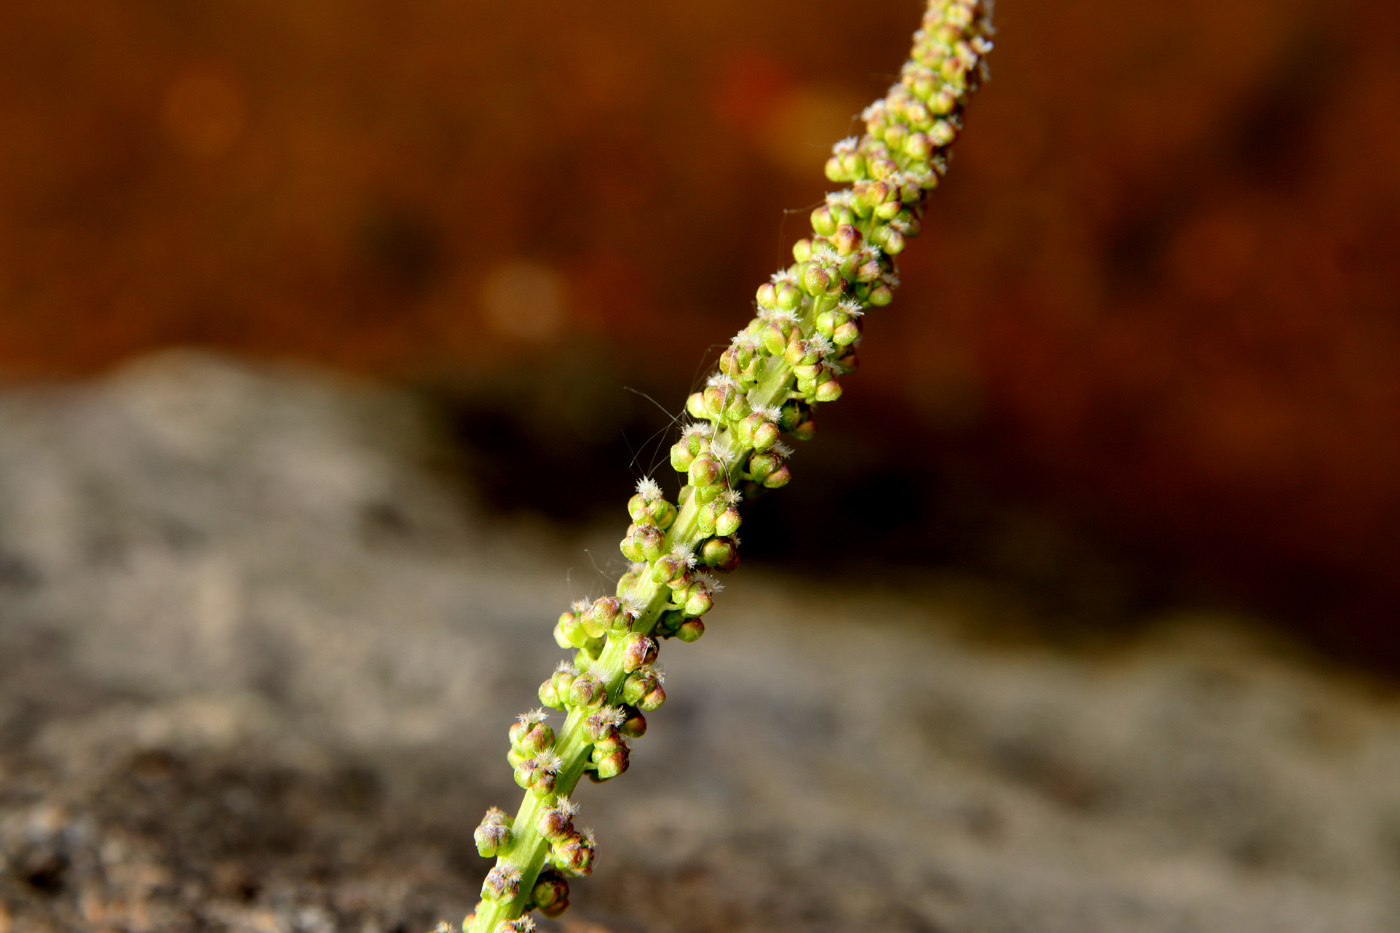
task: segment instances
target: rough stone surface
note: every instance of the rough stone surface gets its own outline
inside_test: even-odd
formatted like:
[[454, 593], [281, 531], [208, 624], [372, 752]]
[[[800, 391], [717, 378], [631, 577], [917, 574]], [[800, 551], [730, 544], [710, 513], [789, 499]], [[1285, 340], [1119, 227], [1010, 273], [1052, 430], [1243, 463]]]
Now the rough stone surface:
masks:
[[[550, 621], [571, 598], [600, 594], [621, 559], [586, 555], [551, 531], [483, 519], [445, 472], [425, 410], [406, 396], [301, 372], [256, 369], [180, 354], [143, 360], [94, 385], [0, 393], [0, 931], [427, 931], [440, 919], [461, 920], [486, 869], [470, 834], [487, 805], [515, 806], [504, 732], [558, 658]], [[1219, 625], [1178, 621], [1114, 650], [1071, 653], [1038, 645], [992, 646], [966, 636], [977, 611], [932, 588], [901, 593], [823, 590], [745, 567], [696, 646], [665, 644], [669, 702], [637, 745], [632, 770], [612, 784], [582, 788], [583, 819], [599, 831], [595, 874], [574, 886], [573, 931], [940, 931], [940, 933], [1380, 933], [1400, 929], [1400, 709], [1379, 692]], [[625, 517], [590, 552], [608, 556]]]

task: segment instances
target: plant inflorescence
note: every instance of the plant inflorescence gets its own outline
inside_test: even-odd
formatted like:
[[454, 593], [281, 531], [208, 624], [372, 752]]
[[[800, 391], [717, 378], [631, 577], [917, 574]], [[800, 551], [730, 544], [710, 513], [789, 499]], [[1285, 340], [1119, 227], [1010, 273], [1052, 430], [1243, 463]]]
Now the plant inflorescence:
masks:
[[812, 234], [793, 245], [794, 261], [756, 291], [757, 314], [726, 348], [705, 387], [688, 398], [685, 411], [694, 419], [670, 450], [671, 465], [686, 478], [674, 504], [653, 479], [642, 479], [627, 506], [632, 522], [619, 547], [631, 564], [611, 596], [576, 604], [560, 616], [553, 633], [559, 645], [576, 653], [539, 687], [540, 703], [566, 715], [557, 732], [542, 708], [521, 715], [509, 731], [509, 762], [525, 795], [514, 817], [492, 807], [474, 834], [481, 855], [498, 859], [484, 881], [481, 901], [463, 923], [465, 933], [520, 933], [534, 928], [530, 910], [555, 917], [569, 905], [569, 879], [591, 873], [597, 851], [593, 832], [574, 827], [579, 806], [570, 798], [583, 775], [604, 782], [628, 770], [630, 741], [646, 733], [646, 716], [665, 702], [664, 676], [656, 665], [660, 639], [698, 640], [720, 584], [714, 574], [732, 571], [738, 564], [740, 506], [746, 496], [788, 484], [790, 450], [781, 437], [811, 438], [813, 407], [841, 397], [840, 377], [853, 371], [866, 309], [888, 305], [898, 284], [894, 259], [919, 231], [925, 198], [947, 169], [947, 150], [961, 129], [963, 106], [985, 76], [985, 57], [991, 48], [990, 3], [985, 0], [931, 0], [898, 83], [862, 113], [866, 133], [837, 143], [825, 169], [830, 181], [847, 184], [811, 213]]

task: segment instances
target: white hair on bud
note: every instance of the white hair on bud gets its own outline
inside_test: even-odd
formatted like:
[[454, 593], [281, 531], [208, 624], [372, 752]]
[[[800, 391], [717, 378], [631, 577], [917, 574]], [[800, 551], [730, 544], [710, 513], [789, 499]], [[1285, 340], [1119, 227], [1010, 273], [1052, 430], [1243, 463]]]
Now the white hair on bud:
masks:
[[807, 341], [809, 347], [822, 357], [827, 357], [835, 352], [835, 347], [830, 340], [820, 333], [814, 333]]
[[486, 813], [482, 821], [484, 825], [503, 825], [507, 818], [507, 814], [498, 807], [490, 807]]
[[679, 543], [674, 545], [671, 551], [671, 555], [676, 558], [688, 567], [693, 567], [695, 563], [695, 558], [692, 547]]
[[590, 827], [586, 827], [581, 831], [580, 836], [589, 849], [596, 849], [596, 836], [594, 830]]
[[849, 136], [840, 140], [833, 145], [833, 152], [838, 155], [853, 153], [856, 149], [859, 142], [858, 138], [854, 136]]
[[774, 285], [789, 284], [796, 284], [797, 278], [794, 272], [789, 268], [784, 268], [777, 271], [770, 276], [770, 280]]
[[728, 438], [721, 436], [716, 436], [711, 443], [711, 451], [722, 461], [726, 463], [732, 459], [735, 452]]
[[842, 189], [838, 191], [827, 193], [825, 197], [826, 203], [828, 207], [839, 208], [852, 208], [855, 204], [855, 200], [854, 193], [849, 189]]
[[732, 377], [723, 373], [717, 372], [710, 375], [706, 381], [708, 386], [720, 388], [723, 391], [727, 392], [738, 388], [738, 384]]
[[796, 311], [779, 309], [770, 313], [769, 318], [775, 322], [796, 324], [797, 320]]
[[742, 500], [742, 494], [738, 491], [728, 487], [719, 494], [719, 498], [729, 506], [737, 506]]
[[758, 406], [753, 409], [755, 413], [759, 414], [764, 420], [777, 423], [781, 416], [781, 411], [779, 407], [775, 406]]
[[556, 673], [568, 674], [570, 676], [577, 676], [579, 672], [576, 665], [569, 661], [563, 659], [556, 667]]
[[661, 497], [662, 493], [661, 489], [658, 483], [650, 477], [646, 477], [637, 481], [636, 488], [637, 493], [648, 499], [656, 499]]
[[505, 884], [513, 884], [518, 883], [521, 877], [521, 869], [515, 866], [506, 864], [498, 864], [491, 869], [490, 873], [498, 877]]
[[885, 109], [885, 104], [884, 100], [877, 100], [865, 108], [861, 113], [860, 118], [865, 121], [869, 121], [879, 114], [882, 114]]
[[697, 582], [714, 594], [722, 591], [725, 587], [715, 577], [707, 573], [702, 572], [695, 575]]
[[629, 572], [636, 573], [641, 573], [650, 565], [645, 561], [628, 562]]
[[570, 609], [576, 614], [581, 614], [587, 611], [591, 604], [586, 600], [580, 599], [572, 602]]
[[889, 222], [889, 228], [902, 234], [907, 234], [909, 229], [909, 224], [902, 220], [898, 219], [894, 219]]
[[746, 329], [735, 336], [732, 345], [737, 348], [752, 351], [757, 349], [759, 345], [759, 340], [757, 336]]
[[793, 449], [783, 441], [779, 441], [774, 444], [772, 450], [782, 458], [786, 459], [792, 455]]
[[511, 922], [515, 929], [516, 933], [534, 933], [536, 926], [535, 921], [530, 916], [523, 916]]
[[661, 664], [654, 663], [643, 667], [639, 670], [644, 673], [648, 673], [654, 676], [658, 683], [664, 685], [666, 673]]
[[884, 282], [891, 288], [898, 288], [900, 285], [900, 277], [893, 271], [884, 273], [883, 278]]
[[646, 607], [646, 603], [637, 597], [630, 594], [623, 599], [623, 613], [630, 619], [634, 621], [641, 616]]
[[618, 706], [612, 706], [601, 709], [595, 714], [601, 723], [616, 727], [621, 725], [627, 718], [625, 710]]
[[553, 774], [558, 772], [561, 768], [563, 764], [563, 758], [559, 755], [551, 751], [546, 750], [539, 753], [534, 757], [534, 762], [544, 771]]
[[859, 300], [852, 298], [843, 299], [836, 308], [841, 312], [851, 317], [858, 317], [864, 314], [864, 308]]
[[557, 799], [554, 809], [559, 811], [568, 818], [571, 818], [579, 813], [579, 805], [571, 800], [567, 795], [560, 795]]
[[823, 264], [836, 265], [841, 263], [841, 256], [833, 247], [828, 244], [821, 244], [812, 250], [812, 259]]
[[683, 426], [681, 433], [683, 437], [687, 437], [702, 434], [708, 434], [713, 430], [713, 425], [708, 422], [695, 422]]
[[541, 722], [547, 719], [548, 715], [543, 708], [538, 708], [523, 713], [517, 716], [517, 720], [523, 724], [535, 724]]

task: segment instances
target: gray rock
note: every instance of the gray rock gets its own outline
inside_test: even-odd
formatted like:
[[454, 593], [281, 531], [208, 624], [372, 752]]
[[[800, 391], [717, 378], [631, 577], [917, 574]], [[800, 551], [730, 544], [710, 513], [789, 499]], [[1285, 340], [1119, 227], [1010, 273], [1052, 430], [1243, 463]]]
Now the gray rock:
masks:
[[[515, 807], [504, 731], [561, 655], [549, 637], [553, 617], [573, 598], [602, 594], [622, 559], [591, 557], [552, 529], [489, 521], [446, 472], [428, 410], [407, 395], [310, 372], [256, 367], [185, 353], [139, 361], [98, 384], [0, 393], [0, 931], [423, 931], [469, 911], [487, 864], [475, 855], [470, 833], [487, 805]], [[667, 706], [653, 716], [627, 776], [580, 792], [601, 858], [561, 925], [574, 931], [908, 930], [946, 933], [1380, 933], [1400, 929], [1400, 715], [1393, 700], [1242, 633], [1222, 620], [1169, 619], [1135, 644], [1095, 653], [988, 645], [965, 632], [996, 623], [932, 586], [923, 592], [854, 592], [765, 577], [750, 566], [734, 577], [699, 645], [666, 644]], [[588, 552], [611, 556], [625, 517]]]

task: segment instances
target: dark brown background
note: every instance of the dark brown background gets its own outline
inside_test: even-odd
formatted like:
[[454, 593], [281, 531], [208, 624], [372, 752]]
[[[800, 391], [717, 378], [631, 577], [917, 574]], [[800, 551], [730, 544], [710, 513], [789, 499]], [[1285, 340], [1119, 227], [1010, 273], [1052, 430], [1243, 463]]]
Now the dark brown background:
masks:
[[[824, 153], [898, 69], [919, 3], [450, 3], [431, 0], [192, 4], [170, 0], [9, 0], [0, 7], [0, 368], [14, 381], [85, 375], [150, 347], [196, 343], [262, 356], [299, 358], [429, 386], [449, 402], [483, 488], [499, 503], [575, 518], [593, 477], [622, 473], [604, 454], [625, 426], [637, 451], [657, 416], [615, 387], [623, 381], [677, 407], [708, 351], [745, 320], [753, 287], [779, 263], [821, 191]], [[1069, 616], [1106, 615], [1161, 599], [1234, 599], [1294, 621], [1326, 648], [1400, 665], [1400, 546], [1400, 11], [1388, 0], [1179, 0], [1131, 4], [1002, 2], [992, 71], [922, 237], [906, 254], [898, 302], [871, 322], [861, 370], [796, 465], [797, 483], [749, 525], [759, 556], [826, 533], [862, 570], [972, 563], [1059, 595]]]

